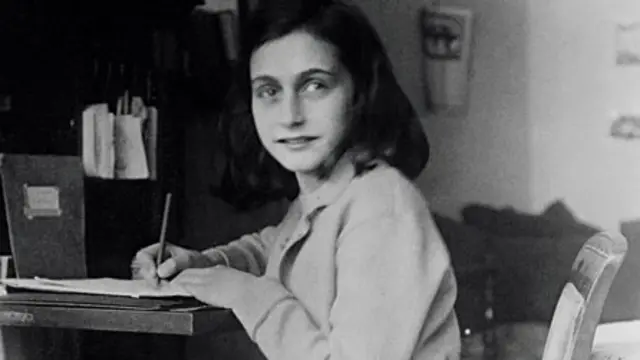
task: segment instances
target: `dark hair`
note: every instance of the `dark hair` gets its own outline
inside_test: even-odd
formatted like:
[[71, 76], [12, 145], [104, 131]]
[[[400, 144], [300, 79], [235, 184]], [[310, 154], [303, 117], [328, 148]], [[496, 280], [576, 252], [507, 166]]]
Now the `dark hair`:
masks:
[[383, 159], [412, 179], [418, 176], [426, 164], [429, 156], [429, 145], [415, 110], [396, 80], [390, 60], [376, 31], [362, 11], [357, 7], [342, 0], [261, 0], [250, 16], [248, 24], [242, 31], [241, 54], [238, 66], [238, 77], [233, 86], [233, 95], [229, 115], [222, 120], [220, 129], [227, 139], [225, 147], [229, 157], [221, 191], [218, 195], [238, 207], [248, 207], [284, 197], [291, 198], [297, 194], [297, 186], [294, 175], [277, 163], [263, 147], [259, 140], [252, 118], [250, 100], [249, 64], [253, 52], [265, 43], [285, 36], [295, 31], [302, 30], [336, 47], [342, 64], [351, 75], [354, 82], [353, 119], [342, 148], [349, 149], [358, 175], [370, 167], [372, 160]]

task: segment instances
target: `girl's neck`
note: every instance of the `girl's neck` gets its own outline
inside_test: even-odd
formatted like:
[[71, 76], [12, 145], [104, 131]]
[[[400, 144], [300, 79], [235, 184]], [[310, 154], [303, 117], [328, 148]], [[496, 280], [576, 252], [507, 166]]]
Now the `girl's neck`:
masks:
[[321, 187], [324, 182], [324, 180], [316, 174], [312, 174], [296, 173], [296, 176], [301, 195], [306, 195], [312, 193], [316, 190]]
[[300, 191], [300, 195], [304, 195], [311, 194], [323, 185], [331, 176], [341, 159], [347, 158], [349, 156], [347, 152], [340, 152], [341, 155], [336, 157], [330, 157], [321, 167], [310, 173], [295, 173]]

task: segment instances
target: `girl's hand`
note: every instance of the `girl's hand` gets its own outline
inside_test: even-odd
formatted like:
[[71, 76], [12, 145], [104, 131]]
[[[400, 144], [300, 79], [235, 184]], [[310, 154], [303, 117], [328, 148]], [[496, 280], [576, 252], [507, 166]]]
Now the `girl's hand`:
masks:
[[[160, 245], [157, 243], [146, 247], [138, 251], [133, 260], [131, 265], [132, 271], [132, 277], [135, 279], [144, 279], [153, 284], [157, 284], [159, 280], [170, 278], [175, 275], [186, 269], [194, 267], [203, 267], [216, 265], [216, 261], [205, 256], [199, 251], [187, 249], [182, 247], [171, 244], [166, 244], [165, 251], [165, 258], [161, 264], [156, 268], [156, 261], [158, 249]], [[219, 263], [224, 263], [221, 258]]]
[[196, 269], [188, 269], [183, 271], [170, 282], [180, 286], [200, 301], [216, 307], [231, 308], [238, 297], [242, 292], [242, 288], [246, 286], [255, 276], [248, 273], [224, 266], [215, 266], [215, 267]]

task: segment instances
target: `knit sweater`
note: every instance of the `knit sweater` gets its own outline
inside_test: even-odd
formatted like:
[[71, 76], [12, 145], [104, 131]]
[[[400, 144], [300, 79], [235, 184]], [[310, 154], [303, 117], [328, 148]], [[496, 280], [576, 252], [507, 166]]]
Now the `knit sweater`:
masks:
[[415, 185], [397, 170], [382, 162], [357, 177], [350, 160], [343, 159], [339, 162], [328, 180], [314, 192], [299, 196], [291, 205], [280, 225], [265, 228], [261, 232], [244, 236], [226, 245], [204, 251], [222, 251], [232, 267], [253, 273], [257, 278], [238, 291], [240, 300], [232, 306], [232, 310], [250, 336], [269, 360], [329, 359], [334, 360], [452, 360], [460, 358], [460, 336], [454, 305], [457, 289], [448, 251], [433, 221], [426, 201]]

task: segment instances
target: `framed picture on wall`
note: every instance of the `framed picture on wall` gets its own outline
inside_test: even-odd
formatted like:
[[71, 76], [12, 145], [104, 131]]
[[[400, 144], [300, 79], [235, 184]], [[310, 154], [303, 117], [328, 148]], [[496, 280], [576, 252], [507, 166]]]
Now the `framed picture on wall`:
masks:
[[420, 19], [423, 65], [423, 74], [425, 85], [426, 101], [429, 109], [434, 112], [460, 115], [467, 111], [471, 62], [473, 25], [473, 13], [469, 7], [439, 6], [435, 7], [424, 7]]
[[433, 9], [428, 9], [422, 13], [422, 22], [421, 26], [423, 47], [423, 53], [426, 57], [434, 59], [453, 60], [460, 60], [464, 57], [465, 47], [469, 47], [470, 39], [471, 13], [468, 9], [451, 7], [440, 7]]
[[616, 28], [616, 63], [620, 66], [627, 66], [629, 65], [640, 66], [640, 21], [636, 21], [623, 24], [618, 24]]

